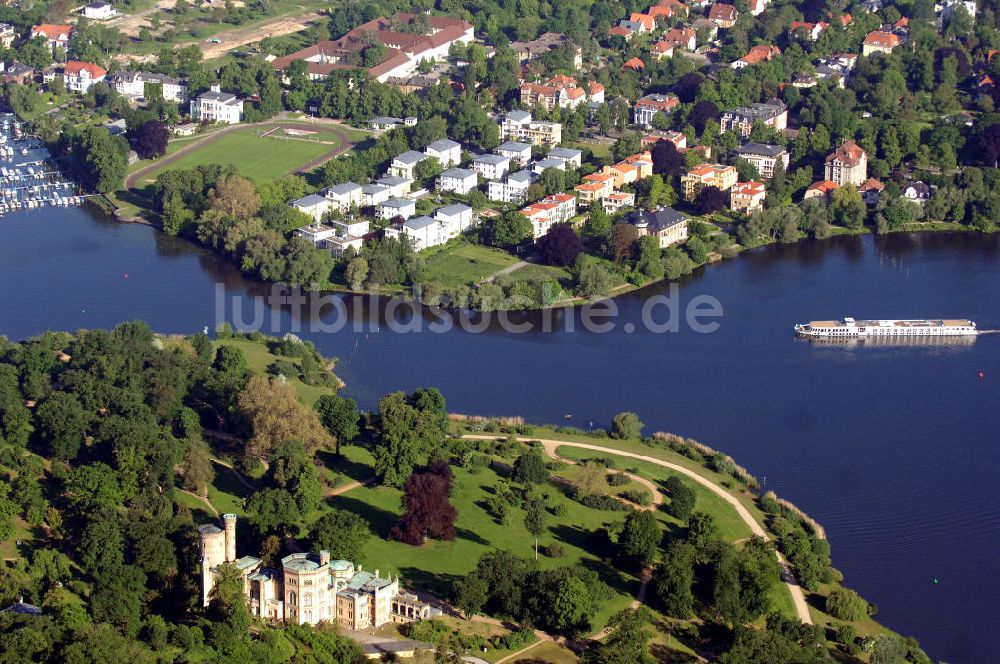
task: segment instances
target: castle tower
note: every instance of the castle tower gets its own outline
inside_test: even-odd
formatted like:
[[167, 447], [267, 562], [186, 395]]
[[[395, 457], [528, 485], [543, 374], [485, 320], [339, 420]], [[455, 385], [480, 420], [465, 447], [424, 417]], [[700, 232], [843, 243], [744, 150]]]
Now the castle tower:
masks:
[[225, 541], [225, 562], [234, 562], [236, 559], [236, 526], [237, 516], [231, 513], [223, 514]]
[[208, 606], [210, 593], [215, 583], [214, 570], [217, 566], [225, 562], [226, 548], [226, 534], [218, 526], [211, 524], [206, 524], [198, 527], [200, 544], [203, 605]]

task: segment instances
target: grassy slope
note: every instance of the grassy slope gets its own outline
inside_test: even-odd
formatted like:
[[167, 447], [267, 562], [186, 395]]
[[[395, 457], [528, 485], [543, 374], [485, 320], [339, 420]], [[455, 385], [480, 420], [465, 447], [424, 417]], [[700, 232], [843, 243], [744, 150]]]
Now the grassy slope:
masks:
[[460, 241], [429, 250], [423, 254], [426, 261], [426, 280], [438, 282], [447, 287], [454, 287], [473, 282], [478, 282], [518, 262], [514, 256], [502, 251]]

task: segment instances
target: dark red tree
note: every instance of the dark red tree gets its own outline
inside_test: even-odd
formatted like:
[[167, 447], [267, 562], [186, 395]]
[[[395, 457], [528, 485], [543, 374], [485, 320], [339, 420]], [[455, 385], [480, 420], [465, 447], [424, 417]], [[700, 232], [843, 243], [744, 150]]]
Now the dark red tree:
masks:
[[166, 125], [162, 122], [156, 119], [145, 122], [136, 132], [133, 143], [137, 154], [143, 159], [149, 159], [165, 155], [169, 134]]
[[704, 215], [712, 213], [721, 209], [727, 205], [728, 198], [725, 192], [714, 186], [709, 186], [703, 188], [699, 193], [695, 203], [695, 207], [699, 214]]
[[674, 85], [674, 92], [682, 103], [688, 104], [694, 101], [704, 80], [704, 76], [697, 72], [691, 72], [681, 77]]
[[986, 128], [980, 138], [979, 142], [983, 160], [988, 165], [992, 164], [995, 168], [1000, 158], [1000, 124], [993, 124]]
[[682, 154], [678, 152], [675, 145], [671, 142], [662, 140], [657, 142], [651, 150], [651, 154], [653, 162], [653, 173], [672, 176], [681, 174], [684, 169], [684, 159]]
[[698, 103], [693, 107], [689, 117], [689, 121], [695, 128], [698, 133], [701, 134], [707, 122], [714, 120], [718, 117], [719, 113], [716, 104], [710, 101], [703, 101]]
[[457, 511], [449, 500], [452, 474], [447, 464], [439, 463], [422, 472], [413, 473], [404, 486], [403, 504], [404, 512], [398, 523], [392, 528], [388, 538], [416, 546], [422, 545], [428, 537], [441, 540], [452, 540], [456, 539], [455, 521], [457, 517]]
[[551, 265], [565, 266], [573, 264], [580, 253], [584, 251], [584, 246], [580, 238], [568, 223], [561, 223], [553, 226], [538, 242], [538, 247], [544, 262]]

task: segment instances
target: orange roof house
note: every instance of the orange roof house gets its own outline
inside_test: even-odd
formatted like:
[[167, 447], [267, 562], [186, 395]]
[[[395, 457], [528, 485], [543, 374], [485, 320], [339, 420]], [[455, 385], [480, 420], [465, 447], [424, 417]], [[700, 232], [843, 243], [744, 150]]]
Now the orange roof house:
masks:
[[778, 46], [762, 45], [756, 45], [750, 49], [746, 55], [730, 64], [731, 68], [736, 69], [758, 64], [765, 61], [768, 61], [781, 54], [781, 50]]
[[647, 31], [651, 31], [655, 29], [656, 25], [655, 19], [653, 16], [646, 14], [633, 12], [630, 16], [630, 21], [639, 24]]
[[719, 3], [711, 5], [708, 15], [708, 19], [715, 23], [720, 27], [725, 28], [729, 28], [733, 26], [738, 18], [739, 14], [734, 5]]
[[839, 188], [838, 184], [830, 180], [822, 180], [809, 185], [804, 194], [804, 199], [807, 199], [819, 197], [827, 198], [833, 191]]
[[633, 57], [626, 61], [623, 65], [623, 69], [628, 69], [639, 72], [644, 70], [645, 66], [644, 62], [638, 57]]
[[901, 39], [895, 34], [882, 31], [872, 31], [864, 38], [863, 43], [862, 54], [866, 56], [876, 53], [891, 53], [894, 48], [900, 45]]

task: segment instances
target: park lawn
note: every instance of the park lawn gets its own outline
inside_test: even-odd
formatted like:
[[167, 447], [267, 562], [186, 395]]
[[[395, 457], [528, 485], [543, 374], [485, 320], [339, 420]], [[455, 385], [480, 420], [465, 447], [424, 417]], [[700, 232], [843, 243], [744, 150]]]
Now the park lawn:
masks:
[[[11, 559], [16, 559], [22, 556], [21, 550], [32, 548], [33, 535], [30, 525], [19, 516], [15, 516], [12, 520], [13, 526], [13, 532], [10, 538], [0, 543], [0, 560]], [[21, 547], [18, 547], [17, 542], [21, 540]]]
[[503, 251], [472, 244], [459, 240], [424, 252], [426, 271], [426, 281], [435, 281], [446, 287], [454, 287], [470, 283], [477, 283], [518, 262], [517, 258]]
[[[275, 355], [268, 348], [265, 344], [239, 339], [215, 340], [216, 346], [224, 346], [235, 347], [242, 351], [246, 359], [248, 369], [255, 373], [267, 373], [267, 367], [275, 361], [283, 360], [299, 366], [302, 361], [298, 358], [293, 358]], [[300, 400], [307, 405], [312, 406], [322, 395], [335, 394], [336, 390], [328, 387], [307, 385], [298, 378], [287, 377], [287, 381], [296, 391]]]
[[191, 494], [176, 490], [174, 493], [174, 500], [178, 505], [182, 505], [186, 507], [191, 511], [194, 522], [198, 524], [211, 523], [217, 523], [219, 518], [210, 512], [204, 502]]
[[515, 664], [520, 663], [539, 663], [543, 662], [546, 664], [576, 664], [579, 660], [577, 656], [570, 650], [552, 641], [542, 641], [522, 654], [518, 659], [514, 660]]
[[557, 280], [564, 287], [568, 287], [572, 285], [574, 278], [572, 274], [566, 269], [561, 267], [530, 263], [510, 273], [509, 278], [518, 281], [526, 281], [545, 278]]
[[158, 174], [167, 170], [185, 170], [208, 164], [234, 165], [240, 174], [259, 183], [276, 180], [337, 147], [336, 145], [300, 140], [286, 140], [259, 136], [261, 128], [254, 127], [231, 132], [186, 154], [175, 162], [149, 173], [139, 184], [154, 181]]
[[213, 461], [213, 467], [215, 474], [213, 481], [208, 488], [208, 499], [221, 514], [232, 513], [242, 516], [246, 515], [243, 509], [243, 500], [249, 496], [251, 492], [236, 476], [234, 470]]
[[[497, 636], [505, 636], [511, 633], [510, 629], [489, 623], [475, 622], [447, 615], [442, 615], [433, 619], [465, 635], [480, 636], [487, 640]], [[476, 652], [476, 656], [485, 659], [490, 662], [495, 662], [521, 649], [513, 650], [502, 648], [490, 648], [487, 652]], [[538, 643], [538, 638], [532, 635], [531, 639], [525, 647], [529, 644]]]
[[807, 600], [811, 617], [816, 625], [835, 627], [840, 624], [846, 623], [855, 627], [859, 636], [863, 636], [879, 634], [892, 634], [891, 630], [880, 624], [870, 617], [854, 622], [841, 621], [824, 612], [826, 597], [834, 590], [843, 587], [838, 584], [821, 584], [817, 592], [813, 593], [807, 591]]
[[[400, 490], [383, 486], [361, 487], [327, 500], [328, 506], [357, 513], [368, 521], [375, 535], [367, 544], [361, 561], [367, 568], [401, 576], [406, 585], [447, 596], [454, 581], [472, 570], [481, 555], [492, 550], [505, 549], [527, 558], [533, 557], [533, 539], [523, 525], [524, 511], [514, 509], [507, 525], [498, 524], [482, 506], [500, 476], [489, 468], [473, 474], [463, 468], [453, 468], [454, 482], [451, 499], [458, 512], [456, 527], [459, 536], [452, 542], [431, 541], [419, 547], [387, 540], [388, 533], [401, 514]], [[592, 550], [594, 532], [621, 518], [623, 513], [594, 510], [566, 498], [557, 487], [550, 489], [553, 504], [564, 503], [567, 508], [566, 516], [558, 517], [548, 514], [546, 531], [539, 539], [540, 546], [559, 541], [564, 549], [564, 556], [554, 559], [539, 555], [538, 565], [542, 568], [582, 565], [595, 570], [610, 587], [609, 598], [594, 617], [593, 628], [599, 629], [618, 611], [627, 607], [638, 587], [638, 580], [605, 563]]]
[[[610, 454], [577, 448], [563, 446], [556, 448], [559, 456], [577, 461], [612, 458], [615, 462], [617, 469], [633, 472], [662, 486], [669, 477], [676, 475], [688, 486], [694, 490], [696, 495], [695, 509], [709, 514], [714, 517], [719, 527], [721, 537], [728, 542], [733, 542], [748, 538], [752, 534], [749, 528], [739, 517], [731, 506], [706, 488], [681, 474], [651, 463], [626, 457], [616, 457]], [[681, 522], [663, 513], [668, 523], [679, 526]], [[622, 488], [639, 488], [646, 490], [635, 482]], [[665, 497], [665, 504], [669, 503], [669, 494], [661, 490]], [[611, 487], [616, 493], [620, 492], [617, 487]]]

